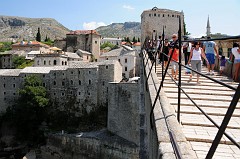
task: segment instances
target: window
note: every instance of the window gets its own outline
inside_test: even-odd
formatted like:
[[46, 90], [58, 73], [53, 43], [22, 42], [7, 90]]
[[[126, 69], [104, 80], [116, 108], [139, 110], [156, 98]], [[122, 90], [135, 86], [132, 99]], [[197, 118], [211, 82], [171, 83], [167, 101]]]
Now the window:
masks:
[[64, 65], [64, 62], [62, 60], [62, 65]]
[[54, 93], [54, 97], [56, 94], [57, 93]]
[[17, 93], [13, 93], [14, 97], [16, 94]]
[[89, 86], [91, 84], [91, 80], [89, 80]]
[[105, 59], [108, 60], [108, 58]]
[[70, 81], [71, 85], [73, 85], [73, 80]]
[[89, 93], [88, 91], [88, 95], [92, 95]]
[[89, 57], [87, 54], [87, 59], [88, 61]]
[[67, 61], [65, 61], [65, 65], [67, 65]]
[[56, 85], [56, 81], [53, 81], [53, 85]]
[[49, 59], [49, 65], [51, 65], [51, 61]]
[[125, 63], [127, 63], [127, 58], [125, 58]]
[[80, 70], [79, 69], [78, 74], [80, 74]]
[[54, 61], [54, 65], [57, 65], [57, 61], [55, 59]]
[[89, 74], [91, 74], [91, 71], [89, 71]]
[[156, 16], [156, 13], [154, 13], [154, 16]]
[[106, 69], [108, 69], [108, 66], [106, 66]]
[[118, 59], [119, 62], [122, 62], [120, 61], [122, 60]]
[[6, 86], [6, 84], [3, 84], [4, 89]]
[[73, 74], [73, 71], [71, 71], [71, 74]]
[[65, 86], [65, 82], [63, 80], [62, 82], [62, 86]]
[[81, 95], [81, 92], [78, 92], [78, 95]]
[[95, 41], [95, 44], [97, 44], [97, 41]]
[[174, 15], [171, 16], [174, 17]]
[[62, 92], [61, 95], [64, 96], [66, 94]]
[[56, 73], [54, 73], [55, 78], [56, 77]]
[[44, 65], [46, 65], [46, 61], [44, 59]]
[[43, 78], [45, 78], [45, 74], [43, 74]]
[[125, 67], [125, 71], [127, 71], [127, 67]]
[[81, 85], [81, 80], [79, 80], [79, 85]]
[[104, 87], [105, 83], [104, 80], [102, 84]]
[[149, 17], [151, 17], [151, 14], [149, 14]]
[[164, 13], [163, 16], [164, 18]]
[[4, 95], [6, 95], [6, 92], [4, 92]]
[[13, 84], [13, 88], [17, 87], [15, 86], [17, 85]]
[[37, 65], [39, 65], [39, 59], [37, 62]]

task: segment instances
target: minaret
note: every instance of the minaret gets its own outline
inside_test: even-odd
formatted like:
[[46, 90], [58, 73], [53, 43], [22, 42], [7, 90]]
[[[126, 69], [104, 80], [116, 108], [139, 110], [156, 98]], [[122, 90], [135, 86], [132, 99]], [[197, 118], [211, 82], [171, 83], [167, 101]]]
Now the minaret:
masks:
[[207, 25], [206, 29], [208, 30], [206, 32], [207, 36], [210, 36], [211, 31], [210, 33], [210, 26], [209, 17], [208, 15]]

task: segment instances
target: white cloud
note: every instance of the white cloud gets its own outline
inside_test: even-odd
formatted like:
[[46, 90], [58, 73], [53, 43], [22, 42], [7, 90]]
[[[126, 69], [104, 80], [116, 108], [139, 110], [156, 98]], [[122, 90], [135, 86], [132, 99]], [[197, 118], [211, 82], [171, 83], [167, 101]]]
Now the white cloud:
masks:
[[93, 30], [101, 26], [105, 26], [107, 25], [103, 22], [88, 22], [90, 23], [84, 22], [83, 25], [83, 29], [88, 30]]
[[123, 8], [126, 9], [130, 10], [134, 10], [136, 8], [131, 7], [133, 6], [127, 5], [123, 5]]

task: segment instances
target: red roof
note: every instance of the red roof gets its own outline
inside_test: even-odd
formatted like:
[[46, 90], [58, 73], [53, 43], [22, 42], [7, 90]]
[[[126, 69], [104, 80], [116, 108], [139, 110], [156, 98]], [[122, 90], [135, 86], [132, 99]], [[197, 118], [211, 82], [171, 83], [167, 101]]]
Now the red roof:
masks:
[[11, 45], [14, 46], [22, 46], [33, 45], [37, 45], [42, 46], [49, 47], [49, 46], [40, 42], [36, 41], [28, 41], [30, 42], [26, 41], [20, 41], [22, 42], [18, 42], [14, 44]]
[[72, 31], [66, 35], [73, 35], [78, 34], [76, 35], [85, 34], [95, 34], [99, 35], [97, 31], [95, 30], [74, 30], [76, 31]]
[[132, 44], [135, 46], [141, 46], [141, 43], [139, 42]]

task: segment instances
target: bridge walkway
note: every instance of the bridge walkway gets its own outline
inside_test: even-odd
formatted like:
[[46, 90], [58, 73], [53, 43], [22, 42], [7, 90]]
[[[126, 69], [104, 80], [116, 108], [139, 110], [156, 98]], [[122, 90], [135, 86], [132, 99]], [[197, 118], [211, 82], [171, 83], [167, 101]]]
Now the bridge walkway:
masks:
[[[221, 125], [223, 119], [228, 107], [229, 107], [234, 91], [227, 88], [211, 81], [212, 80], [207, 79], [204, 77], [200, 77], [200, 84], [197, 84], [196, 79], [196, 75], [190, 83], [188, 83], [189, 75], [186, 75], [184, 69], [182, 71], [182, 87], [188, 94], [218, 125]], [[205, 158], [216, 135], [218, 130], [193, 104], [186, 96], [183, 92], [181, 95], [180, 114], [180, 119], [181, 127], [187, 140], [189, 141], [192, 147], [198, 158]], [[240, 158], [240, 149], [236, 146], [231, 143], [227, 137], [223, 136], [219, 145], [215, 153], [213, 158], [218, 159], [227, 159], [231, 158], [235, 159]], [[229, 135], [239, 143], [240, 143], [240, 102], [238, 102], [237, 106], [231, 119], [226, 130]], [[177, 112], [178, 98], [178, 89], [176, 85], [172, 80], [168, 74], [164, 81], [164, 85], [163, 89], [167, 96], [171, 105], [175, 108], [175, 112]], [[215, 78], [235, 87], [237, 87], [239, 83], [234, 82], [230, 79], [226, 77], [218, 75], [215, 71], [215, 75], [211, 75], [211, 77]], [[158, 78], [161, 80], [162, 74], [161, 65], [159, 64], [156, 68]], [[202, 67], [202, 73], [206, 75], [206, 67]], [[171, 70], [167, 71], [170, 75]]]

